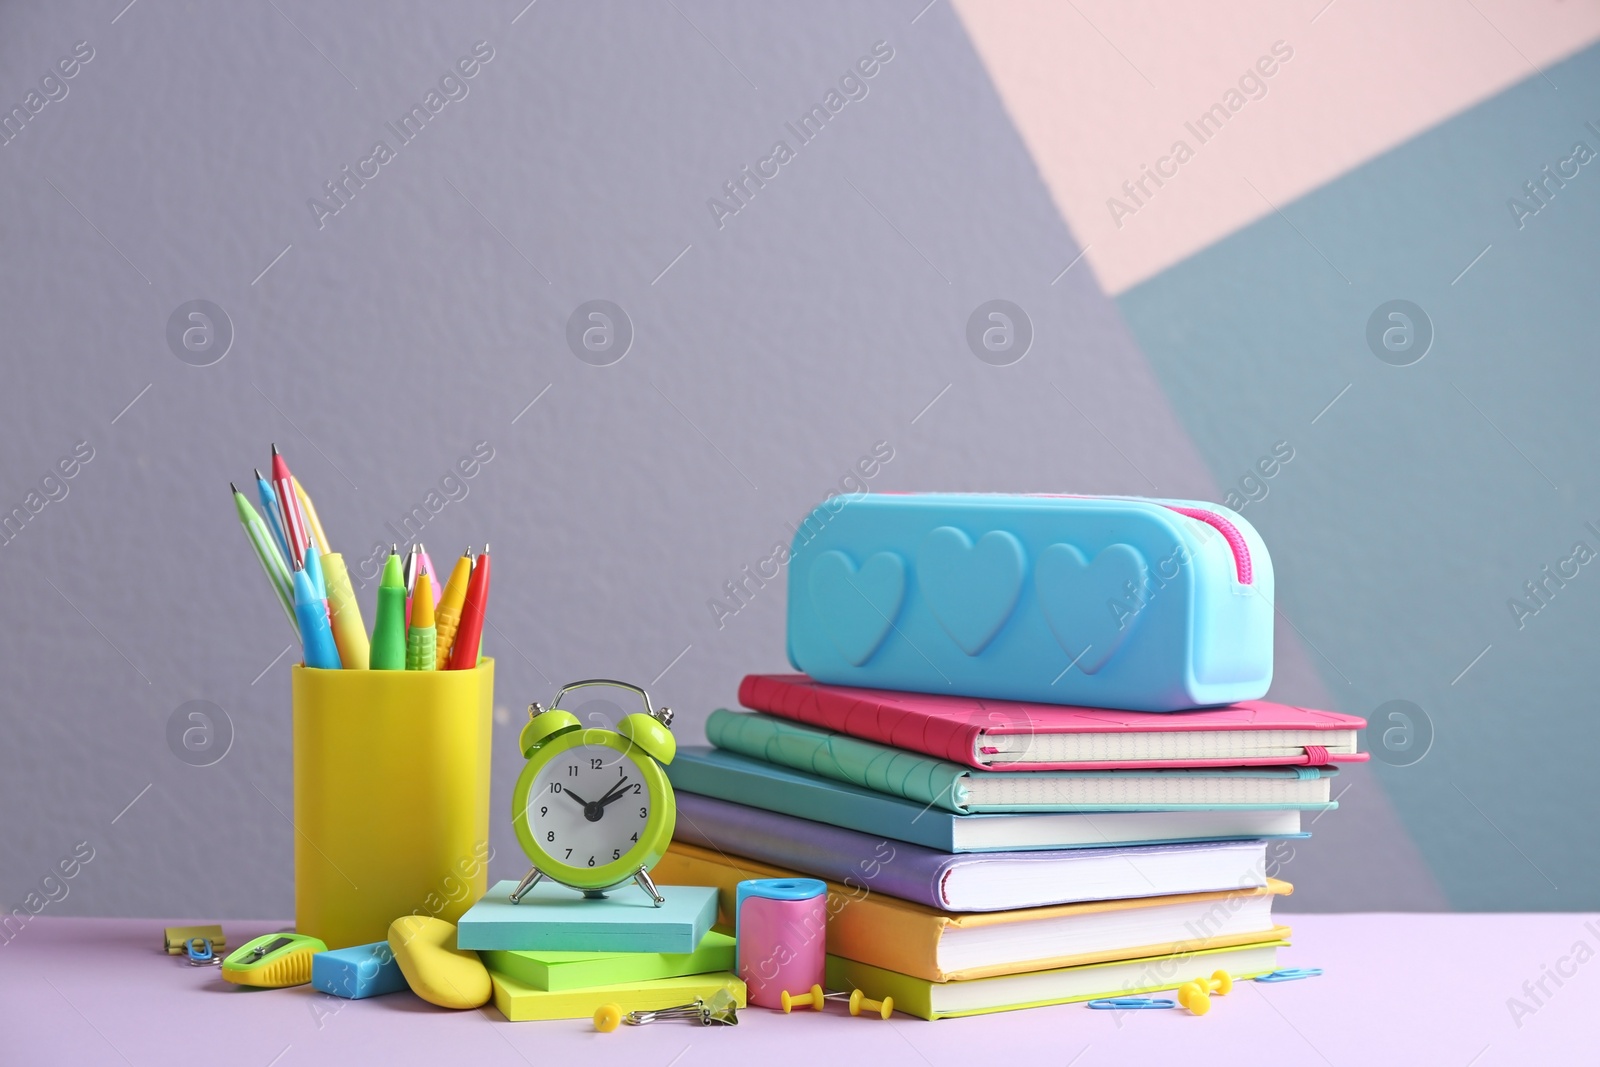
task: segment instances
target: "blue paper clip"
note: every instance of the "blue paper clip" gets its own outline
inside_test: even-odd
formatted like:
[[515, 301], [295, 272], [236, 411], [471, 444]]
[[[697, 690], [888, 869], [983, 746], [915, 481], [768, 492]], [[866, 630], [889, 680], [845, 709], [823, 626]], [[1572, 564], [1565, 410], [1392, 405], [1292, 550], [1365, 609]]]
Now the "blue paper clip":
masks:
[[212, 944], [209, 939], [197, 937], [186, 943], [186, 951], [189, 964], [195, 966], [203, 966], [221, 963], [214, 953]]
[[1254, 981], [1271, 983], [1292, 981], [1319, 976], [1323, 973], [1322, 968], [1291, 968], [1282, 969], [1257, 977]]
[[1092, 1010], [1139, 1010], [1170, 1009], [1176, 1006], [1173, 1000], [1161, 998], [1129, 997], [1106, 998], [1089, 1001], [1087, 1005]]

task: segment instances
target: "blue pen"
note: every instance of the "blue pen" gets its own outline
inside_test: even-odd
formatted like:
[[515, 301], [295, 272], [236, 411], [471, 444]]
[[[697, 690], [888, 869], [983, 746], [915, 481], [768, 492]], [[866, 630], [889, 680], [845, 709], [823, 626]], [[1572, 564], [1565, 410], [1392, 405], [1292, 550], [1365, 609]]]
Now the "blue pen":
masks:
[[266, 515], [267, 521], [284, 559], [289, 562], [293, 560], [282, 525], [277, 496], [272, 484], [263, 477], [258, 469], [252, 469], [258, 481], [258, 493], [262, 508]]
[[302, 638], [305, 667], [339, 670], [342, 665], [332, 633], [325, 600], [317, 598], [310, 578], [305, 569], [297, 564], [294, 569], [293, 580], [295, 595], [295, 609]]
[[324, 573], [320, 558], [322, 551], [313, 536], [308, 538], [308, 546], [305, 563], [305, 567], [318, 599], [326, 601], [327, 597]]

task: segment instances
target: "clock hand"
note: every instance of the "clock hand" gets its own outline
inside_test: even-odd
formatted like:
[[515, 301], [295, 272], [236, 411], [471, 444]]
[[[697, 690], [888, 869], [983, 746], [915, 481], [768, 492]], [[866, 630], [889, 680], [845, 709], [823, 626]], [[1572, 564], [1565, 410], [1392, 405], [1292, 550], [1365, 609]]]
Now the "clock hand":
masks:
[[613, 790], [597, 802], [602, 809], [626, 794], [631, 784], [625, 777]]
[[579, 796], [567, 788], [566, 790], [563, 790], [563, 794], [570, 797], [581, 805], [587, 807], [589, 803]]

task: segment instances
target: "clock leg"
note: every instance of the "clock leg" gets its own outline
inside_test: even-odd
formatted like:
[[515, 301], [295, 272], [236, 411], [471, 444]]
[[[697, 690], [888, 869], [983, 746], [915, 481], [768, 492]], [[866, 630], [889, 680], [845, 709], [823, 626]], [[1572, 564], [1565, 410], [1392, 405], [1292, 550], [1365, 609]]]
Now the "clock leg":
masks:
[[666, 902], [664, 896], [660, 894], [650, 877], [646, 869], [641, 867], [634, 876], [634, 882], [650, 896], [656, 909], [660, 907]]
[[526, 893], [544, 877], [537, 867], [533, 867], [522, 880], [517, 887], [511, 894], [509, 899], [512, 904], [518, 904]]

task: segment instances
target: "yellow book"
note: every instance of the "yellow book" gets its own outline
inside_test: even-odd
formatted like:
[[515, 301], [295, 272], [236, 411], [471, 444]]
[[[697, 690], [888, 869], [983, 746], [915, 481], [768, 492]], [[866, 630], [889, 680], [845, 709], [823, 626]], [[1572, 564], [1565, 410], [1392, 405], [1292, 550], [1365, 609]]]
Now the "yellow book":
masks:
[[928, 1020], [972, 1015], [1176, 989], [1179, 985], [1225, 970], [1238, 982], [1277, 970], [1277, 950], [1287, 943], [1274, 937], [1258, 943], [1098, 963], [964, 981], [938, 983], [831, 955], [827, 958], [827, 986], [832, 989], [861, 989], [868, 998], [879, 1000], [892, 995], [895, 1009]]
[[538, 990], [502, 973], [491, 972], [494, 1005], [510, 1021], [526, 1021], [591, 1018], [602, 1005], [616, 1004], [622, 1012], [653, 1010], [690, 1004], [697, 998], [708, 998], [718, 990], [726, 989], [733, 993], [739, 1008], [746, 1007], [746, 986], [734, 974], [722, 972], [591, 987], [587, 989], [556, 991]]
[[[870, 881], [857, 888], [829, 882], [827, 948], [831, 954], [931, 982], [949, 982], [1160, 955], [1237, 946], [1289, 937], [1290, 929], [1273, 924], [1270, 914], [1273, 898], [1293, 892], [1290, 884], [1271, 878], [1265, 888], [1089, 902], [985, 913], [949, 913], [870, 891]], [[748, 878], [795, 878], [803, 874], [676, 841], [651, 874], [658, 884], [717, 886], [721, 921], [732, 927], [735, 886]]]

